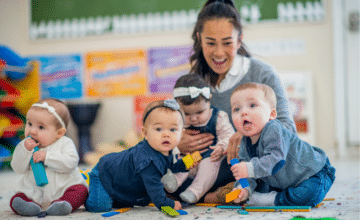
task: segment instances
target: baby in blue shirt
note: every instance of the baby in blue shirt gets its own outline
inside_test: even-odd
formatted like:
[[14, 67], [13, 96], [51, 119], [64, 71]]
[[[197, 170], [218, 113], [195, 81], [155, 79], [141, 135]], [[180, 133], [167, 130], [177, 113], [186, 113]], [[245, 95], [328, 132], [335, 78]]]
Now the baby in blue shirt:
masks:
[[[169, 206], [177, 210], [182, 210], [181, 203], [166, 197], [164, 186], [161, 182], [162, 175], [165, 175], [168, 169], [175, 173], [187, 171], [183, 161], [179, 160], [173, 164], [173, 159], [172, 150], [177, 146], [180, 141], [184, 124], [183, 117], [179, 109], [179, 105], [174, 99], [151, 102], [146, 108], [143, 117], [143, 126], [142, 131], [144, 139], [135, 146], [122, 152], [109, 154], [102, 157], [90, 173], [89, 196], [85, 204], [86, 209], [91, 212], [106, 212], [114, 208], [133, 207], [134, 205], [145, 206], [152, 201], [159, 210], [163, 206]], [[198, 164], [194, 162], [194, 166]]]
[[[241, 85], [234, 90], [231, 97], [231, 103], [232, 119], [237, 131], [243, 135], [239, 151], [239, 159], [240, 163], [234, 165], [230, 168], [236, 180], [247, 178], [251, 185], [241, 190], [238, 198], [233, 202], [241, 202], [249, 199], [248, 204], [258, 206], [315, 206], [322, 201], [332, 185], [335, 178], [335, 169], [330, 164], [329, 160], [324, 151], [300, 139], [297, 134], [284, 127], [280, 121], [276, 119], [277, 114], [276, 109], [276, 97], [274, 91], [268, 86], [264, 84], [252, 83], [247, 83]], [[266, 193], [260, 193], [261, 189], [257, 185], [260, 179], [267, 184], [270, 192]], [[236, 182], [233, 189], [241, 188], [240, 184]]]

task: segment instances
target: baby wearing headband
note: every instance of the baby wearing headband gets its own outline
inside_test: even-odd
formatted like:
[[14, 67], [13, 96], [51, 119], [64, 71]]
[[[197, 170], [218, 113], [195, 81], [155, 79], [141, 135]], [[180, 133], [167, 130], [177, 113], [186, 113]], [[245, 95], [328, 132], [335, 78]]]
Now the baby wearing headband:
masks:
[[89, 174], [90, 177], [89, 196], [85, 204], [86, 209], [91, 212], [105, 212], [109, 211], [113, 208], [132, 207], [135, 205], [140, 206], [146, 206], [152, 201], [160, 211], [162, 206], [169, 206], [177, 210], [183, 209], [180, 202], [167, 198], [161, 179], [169, 168], [173, 172], [187, 172], [183, 160], [173, 163], [174, 158], [171, 151], [177, 146], [182, 136], [183, 124], [183, 119], [177, 102], [173, 99], [151, 102], [146, 108], [143, 115], [143, 125], [142, 132], [145, 139], [136, 145], [124, 151], [103, 156]]
[[[229, 138], [234, 134], [234, 130], [229, 120], [227, 113], [216, 108], [210, 106], [210, 101], [211, 97], [209, 85], [204, 81], [202, 77], [196, 74], [187, 74], [178, 79], [174, 87], [173, 95], [179, 104], [182, 111], [183, 111], [185, 120], [185, 128], [188, 130], [192, 130], [199, 131], [195, 134], [204, 133], [211, 133], [214, 137], [213, 142], [211, 146], [207, 147], [201, 155], [203, 159], [195, 170], [196, 174], [196, 177], [190, 186], [180, 194], [180, 198], [184, 201], [190, 203], [195, 203], [211, 189], [216, 180], [221, 162], [224, 157], [223, 154], [226, 150], [228, 146]], [[174, 175], [170, 172], [164, 176], [163, 181], [165, 189], [170, 193], [175, 192], [183, 183], [188, 177], [189, 173], [193, 173], [193, 171], [187, 173], [178, 173]]]
[[[48, 98], [40, 101], [32, 105], [26, 114], [25, 139], [16, 146], [11, 162], [11, 166], [15, 172], [23, 174], [19, 184], [17, 193], [11, 198], [10, 205], [12, 210], [17, 214], [24, 216], [36, 216], [43, 210], [47, 211], [47, 215], [66, 215], [77, 209], [85, 202], [88, 193], [87, 184], [78, 169], [79, 156], [74, 143], [71, 139], [65, 136], [66, 128], [70, 120], [70, 114], [66, 105], [60, 100]], [[45, 168], [48, 184], [42, 187], [37, 187], [30, 162], [31, 157], [35, 163], [42, 162]], [[34, 152], [34, 147], [38, 147], [39, 151]]]

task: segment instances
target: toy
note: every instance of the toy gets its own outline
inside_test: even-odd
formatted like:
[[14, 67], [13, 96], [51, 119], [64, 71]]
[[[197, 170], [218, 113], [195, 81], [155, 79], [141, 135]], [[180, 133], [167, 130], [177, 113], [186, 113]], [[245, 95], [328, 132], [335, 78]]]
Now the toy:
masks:
[[[246, 187], [249, 186], [249, 183], [246, 178], [242, 178], [244, 179], [240, 179], [239, 182], [243, 189], [244, 188]], [[230, 160], [230, 162], [232, 166], [240, 162], [239, 161], [237, 158], [233, 158], [235, 159]]]
[[186, 215], [189, 214], [185, 211], [181, 210], [177, 210], [177, 212], [181, 215]]
[[318, 208], [324, 205], [324, 203], [320, 203], [316, 205], [315, 208]]
[[202, 158], [199, 152], [197, 151], [192, 154], [187, 155], [183, 158], [182, 159], [184, 163], [188, 170], [195, 162], [201, 161]]
[[178, 212], [169, 206], [162, 206], [161, 209], [161, 211], [167, 215], [170, 215], [168, 216], [174, 217], [180, 215]]
[[212, 203], [196, 203], [196, 206], [204, 206], [213, 207], [221, 205], [222, 204]]
[[241, 191], [241, 189], [238, 189], [234, 191], [227, 194], [226, 195], [226, 203], [228, 203], [236, 199], [240, 193]]
[[102, 217], [110, 217], [118, 214], [123, 213], [130, 210], [132, 208], [123, 208], [113, 211], [102, 214]]
[[[37, 186], [42, 187], [49, 183], [46, 175], [46, 173], [43, 162], [34, 163], [32, 156], [30, 162], [30, 163], [32, 167], [33, 172]], [[38, 151], [39, 149], [40, 148], [36, 147], [34, 148], [34, 152]]]
[[86, 181], [89, 186], [89, 182], [90, 178], [89, 176], [89, 172], [91, 172], [91, 170], [90, 169], [84, 170], [86, 169], [79, 169], [79, 170], [83, 177]]
[[242, 215], [247, 215], [250, 213], [245, 210], [238, 210], [238, 213]]
[[248, 206], [250, 207], [245, 207], [245, 210], [249, 212], [307, 212], [311, 211], [311, 206], [271, 206], [267, 207], [257, 206]]
[[234, 206], [229, 205], [231, 206], [226, 206], [221, 205], [217, 206], [217, 208], [224, 209], [242, 209], [243, 207], [244, 206], [232, 205]]

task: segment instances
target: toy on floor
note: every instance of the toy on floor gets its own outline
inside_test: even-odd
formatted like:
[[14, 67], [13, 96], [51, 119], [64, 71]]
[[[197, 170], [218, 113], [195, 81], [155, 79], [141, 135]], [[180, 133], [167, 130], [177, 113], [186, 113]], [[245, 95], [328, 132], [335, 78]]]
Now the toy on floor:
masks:
[[169, 206], [162, 206], [161, 209], [162, 212], [169, 216], [174, 217], [180, 215], [178, 212]]
[[191, 154], [189, 154], [182, 158], [183, 161], [185, 165], [188, 169], [196, 162], [201, 161], [202, 158], [199, 152], [197, 151]]
[[213, 207], [221, 205], [222, 204], [212, 203], [196, 203], [196, 206], [202, 206]]
[[[245, 178], [241, 179], [239, 179], [239, 182], [243, 189], [244, 188], [246, 187], [249, 186], [249, 183], [247, 179]], [[233, 158], [235, 159], [230, 160], [230, 162], [232, 166], [240, 162], [239, 161], [237, 158]]]
[[[32, 156], [30, 161], [34, 176], [37, 186], [42, 187], [49, 183], [48, 182], [48, 181], [46, 173], [43, 162], [34, 163]], [[34, 152], [38, 151], [39, 149], [40, 148], [36, 147], [34, 148]]]
[[102, 214], [102, 217], [109, 217], [122, 213], [129, 211], [131, 208], [123, 208], [113, 211]]
[[244, 210], [238, 210], [238, 213], [242, 215], [247, 215], [250, 213], [248, 211]]
[[249, 207], [244, 207], [245, 210], [249, 212], [310, 212], [311, 210], [311, 206], [271, 206], [267, 207], [259, 206], [247, 206]]

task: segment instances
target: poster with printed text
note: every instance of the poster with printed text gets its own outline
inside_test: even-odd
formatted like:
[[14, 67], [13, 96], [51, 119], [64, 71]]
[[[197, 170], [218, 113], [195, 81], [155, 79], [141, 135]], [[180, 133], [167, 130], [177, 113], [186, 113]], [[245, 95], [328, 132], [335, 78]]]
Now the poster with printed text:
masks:
[[85, 75], [86, 95], [90, 97], [103, 97], [126, 96], [132, 96], [146, 94], [147, 76], [146, 78], [147, 68], [146, 50], [140, 49], [135, 49], [133, 50], [108, 51], [98, 52], [90, 52], [85, 55]]
[[41, 80], [41, 97], [44, 98], [71, 99], [75, 99], [83, 97], [83, 81], [82, 68], [83, 64], [81, 55], [77, 54], [65, 55], [38, 56], [29, 57], [30, 60], [38, 60], [41, 66], [40, 70]]
[[190, 72], [190, 67], [189, 58], [191, 54], [192, 47], [190, 46], [169, 47], [165, 47], [153, 48], [149, 49], [148, 53], [149, 67], [149, 90], [152, 94], [167, 93], [172, 93], [176, 80], [181, 76]]
[[136, 96], [134, 99], [134, 114], [135, 126], [134, 126], [137, 132], [141, 132], [142, 124], [142, 119], [143, 113], [147, 105], [154, 101], [160, 100], [164, 100], [172, 97], [170, 93], [162, 93], [164, 94], [154, 95], [148, 95], [150, 96], [144, 95]]

